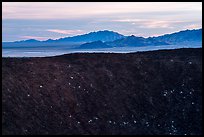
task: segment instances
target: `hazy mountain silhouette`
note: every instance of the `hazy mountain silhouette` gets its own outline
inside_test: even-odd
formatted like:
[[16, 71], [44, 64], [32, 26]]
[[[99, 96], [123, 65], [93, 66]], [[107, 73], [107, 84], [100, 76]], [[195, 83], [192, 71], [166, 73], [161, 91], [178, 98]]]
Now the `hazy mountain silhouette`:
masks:
[[186, 30], [170, 34], [162, 35], [163, 36], [153, 37], [153, 39], [154, 39], [161, 42], [165, 42], [171, 44], [178, 44], [185, 43], [198, 42], [202, 42], [202, 29], [196, 29], [198, 30], [193, 29], [195, 30]]
[[104, 48], [121, 47], [134, 47], [143, 46], [164, 45], [168, 45], [168, 43], [162, 42], [158, 42], [158, 41], [151, 38], [149, 38], [137, 37], [133, 35], [131, 36], [130, 36], [123, 38], [110, 42], [95, 41], [93, 42], [83, 44], [80, 46], [76, 48], [79, 49], [89, 49]]
[[155, 37], [143, 38], [145, 37], [138, 37], [133, 35], [129, 36], [125, 36], [116, 32], [107, 30], [94, 32], [91, 32], [87, 34], [70, 37], [61, 38], [56, 40], [49, 39], [45, 41], [40, 41], [33, 39], [26, 40], [13, 42], [4, 42], [2, 43], [3, 47], [6, 46], [49, 46], [53, 45], [62, 46], [67, 46], [67, 48], [88, 49], [104, 48], [119, 47], [129, 47], [148, 46], [169, 45], [174, 44], [172, 45], [184, 44], [191, 45], [198, 44], [202, 44], [202, 29], [196, 29], [198, 30], [193, 29], [195, 30], [186, 30], [170, 34], [166, 34], [161, 36]]
[[[102, 47], [100, 42], [100, 46], [94, 45], [99, 43], [90, 43], [87, 45], [92, 45], [91, 47], [97, 48], [101, 48], [103, 47], [105, 48], [110, 47], [108, 48], [115, 47], [129, 47], [148, 46], [153, 46], [164, 45], [168, 45], [175, 44], [173, 45], [182, 44], [192, 44], [193, 47], [193, 44], [197, 44], [202, 42], [202, 29], [197, 29], [199, 30], [187, 30], [174, 33], [170, 34], [168, 34], [156, 37], [150, 37], [146, 38], [142, 37], [138, 37], [133, 35], [126, 37], [113, 41], [109, 42], [105, 42], [103, 46]], [[83, 45], [83, 49], [85, 45]], [[87, 48], [89, 48], [88, 46]]]
[[78, 47], [76, 48], [81, 49], [89, 49], [102, 48], [108, 48], [111, 46], [104, 43], [101, 41], [96, 41], [94, 42], [86, 43], [81, 45]]
[[14, 43], [28, 43], [39, 42], [41, 42], [35, 39], [27, 39], [29, 40], [17, 41]]
[[160, 42], [151, 38], [135, 37], [137, 36], [131, 35], [133, 36], [128, 36], [128, 37], [113, 41], [114, 42], [107, 42], [107, 44], [113, 47], [129, 47], [144, 46], [163, 45], [168, 45], [168, 43], [162, 42]]
[[54, 41], [61, 42], [88, 42], [101, 41], [105, 42], [109, 41], [113, 41], [124, 37], [126, 37], [116, 32], [105, 30], [103, 31], [91, 32], [87, 34], [81, 35], [70, 37], [61, 38], [57, 40], [52, 40], [50, 39], [46, 41], [49, 42]]

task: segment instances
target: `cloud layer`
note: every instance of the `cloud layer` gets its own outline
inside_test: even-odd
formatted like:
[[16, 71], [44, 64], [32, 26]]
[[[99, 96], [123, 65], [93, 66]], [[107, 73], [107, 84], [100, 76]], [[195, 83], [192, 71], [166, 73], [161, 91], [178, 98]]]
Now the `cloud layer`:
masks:
[[185, 29], [202, 28], [202, 2], [113, 2], [49, 2], [2, 2], [2, 17], [3, 41], [10, 41], [21, 40], [25, 38], [30, 38], [24, 36], [34, 36], [35, 38], [40, 40], [44, 38], [56, 38], [81, 34], [99, 30], [107, 30], [105, 29], [116, 31], [125, 35], [138, 35], [147, 37], [149, 36], [160, 35], [166, 33], [170, 33]]
[[3, 2], [2, 5], [3, 19], [55, 19], [78, 18], [82, 18], [90, 16], [105, 15], [117, 14], [124, 13], [135, 13], [152, 12], [179, 11], [192, 11], [190, 12], [197, 11], [201, 11], [202, 9], [202, 4], [198, 2], [192, 3], [194, 2], [168, 2], [170, 3], [164, 2], [115, 2], [117, 3], [111, 2], [39, 2]]
[[49, 29], [46, 31], [51, 32], [62, 34], [66, 34], [70, 35], [75, 34], [80, 34], [84, 31], [80, 30], [69, 30], [55, 29]]

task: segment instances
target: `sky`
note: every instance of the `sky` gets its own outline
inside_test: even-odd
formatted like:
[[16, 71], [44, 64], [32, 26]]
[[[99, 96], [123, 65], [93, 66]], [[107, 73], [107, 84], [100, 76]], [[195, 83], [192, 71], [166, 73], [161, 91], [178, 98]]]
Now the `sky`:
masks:
[[39, 40], [56, 39], [63, 37], [73, 36], [101, 30], [109, 30], [117, 32], [124, 35], [131, 35], [147, 37], [152, 36], [156, 36], [188, 29], [195, 29], [202, 28], [202, 2], [2, 2], [2, 42], [12, 41], [16, 41], [28, 39], [35, 39]]

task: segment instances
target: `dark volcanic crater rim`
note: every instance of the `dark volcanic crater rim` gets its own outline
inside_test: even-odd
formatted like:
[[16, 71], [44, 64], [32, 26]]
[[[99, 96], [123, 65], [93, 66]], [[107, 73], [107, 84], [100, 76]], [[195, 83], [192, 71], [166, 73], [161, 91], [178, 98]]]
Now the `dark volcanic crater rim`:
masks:
[[202, 48], [190, 48], [188, 49], [162, 50], [131, 53], [76, 53], [63, 55], [52, 57], [9, 58], [2, 58], [2, 130], [3, 134], [96, 134], [108, 134], [151, 135], [202, 135]]

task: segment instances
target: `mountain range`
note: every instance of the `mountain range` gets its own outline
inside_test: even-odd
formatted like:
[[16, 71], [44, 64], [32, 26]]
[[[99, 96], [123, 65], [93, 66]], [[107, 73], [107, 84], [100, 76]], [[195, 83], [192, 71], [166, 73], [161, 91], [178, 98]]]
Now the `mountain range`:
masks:
[[165, 42], [171, 44], [185, 44], [193, 42], [202, 42], [202, 29], [199, 29], [195, 30], [187, 30], [174, 33], [170, 34], [166, 34], [161, 36], [155, 37], [153, 37], [153, 39], [161, 42]]
[[57, 42], [90, 42], [99, 41], [99, 40], [103, 42], [112, 41], [122, 38], [126, 37], [124, 36], [123, 35], [116, 32], [105, 30], [103, 31], [91, 32], [87, 34], [81, 35], [70, 37], [61, 38], [56, 40], [47, 40], [46, 42], [56, 41]]
[[57, 39], [56, 40], [50, 39], [44, 41], [40, 41], [33, 39], [11, 42], [2, 42], [3, 47], [10, 46], [50, 46], [54, 45], [61, 46], [67, 46], [67, 48], [86, 49], [106, 48], [119, 47], [130, 47], [149, 46], [168, 45], [187, 44], [191, 45], [196, 44], [202, 44], [202, 29], [195, 29], [193, 30], [186, 30], [169, 34], [166, 34], [161, 36], [144, 38], [145, 37], [138, 37], [133, 35], [129, 36], [125, 36], [116, 32], [107, 30], [94, 32], [91, 32], [87, 34], [68, 37]]

